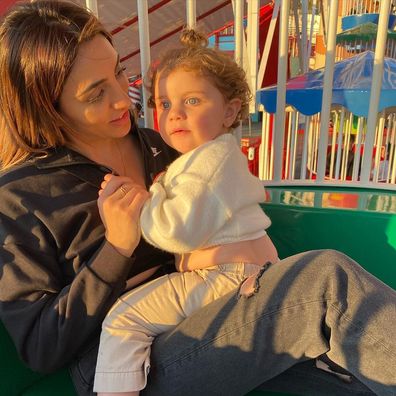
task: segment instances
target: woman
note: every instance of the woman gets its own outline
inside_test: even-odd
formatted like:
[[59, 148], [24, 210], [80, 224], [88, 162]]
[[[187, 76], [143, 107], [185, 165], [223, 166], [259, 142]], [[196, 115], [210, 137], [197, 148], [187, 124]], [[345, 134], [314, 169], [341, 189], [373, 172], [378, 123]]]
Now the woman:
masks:
[[[104, 237], [104, 230], [97, 208], [98, 191], [104, 175], [109, 172], [130, 176], [145, 189], [153, 179], [178, 154], [163, 143], [158, 133], [148, 130], [139, 130], [129, 113], [128, 82], [108, 34], [93, 16], [75, 4], [47, 1], [20, 5], [6, 17], [0, 31], [1, 49], [1, 84], [0, 101], [5, 127], [0, 136], [2, 172], [0, 189], [1, 223], [1, 318], [13, 338], [21, 357], [35, 370], [51, 371], [75, 360], [96, 344], [102, 320], [121, 292], [173, 264], [173, 258], [141, 242], [132, 255], [122, 256]], [[130, 236], [131, 225], [125, 224], [126, 235]]]
[[[34, 370], [49, 372], [69, 365], [76, 388], [81, 395], [91, 394], [99, 331], [104, 316], [120, 294], [142, 282], [169, 271], [173, 264], [173, 258], [147, 245], [141, 240], [136, 220], [148, 187], [157, 173], [163, 170], [177, 155], [152, 131], [138, 129], [128, 113], [127, 81], [110, 37], [93, 15], [71, 3], [40, 0], [19, 5], [7, 15], [0, 29], [0, 112], [3, 116], [0, 145], [3, 171], [0, 180], [0, 318], [10, 333], [22, 359]], [[158, 338], [153, 349], [153, 365], [145, 394], [176, 395], [242, 395], [274, 377], [268, 386], [276, 386], [280, 379], [289, 379], [310, 371], [312, 359], [324, 355], [356, 376], [364, 385], [354, 381], [351, 385], [335, 382], [333, 394], [362, 393], [394, 394], [396, 390], [395, 374], [396, 302], [395, 292], [364, 271], [350, 259], [337, 252], [320, 251], [301, 254], [284, 260], [270, 268], [260, 280], [260, 288], [253, 297], [236, 300], [234, 295], [225, 296], [187, 319], [173, 331]], [[117, 204], [106, 235], [96, 205], [97, 193], [104, 175], [109, 172], [130, 177], [139, 185], [137, 197], [128, 207]], [[121, 187], [115, 192], [118, 202], [125, 195]], [[322, 382], [330, 390], [328, 375]], [[299, 389], [294, 381], [290, 389]], [[315, 384], [320, 373], [315, 370]]]

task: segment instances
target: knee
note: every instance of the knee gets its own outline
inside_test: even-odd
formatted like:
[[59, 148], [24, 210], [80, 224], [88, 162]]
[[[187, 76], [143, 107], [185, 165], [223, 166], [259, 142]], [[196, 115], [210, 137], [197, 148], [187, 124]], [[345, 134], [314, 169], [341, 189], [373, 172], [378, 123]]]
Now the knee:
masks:
[[353, 259], [342, 252], [336, 250], [330, 249], [324, 249], [323, 252], [323, 256], [322, 258], [328, 267], [335, 269], [335, 268], [345, 270], [347, 271], [352, 270], [357, 267], [357, 263]]
[[317, 250], [303, 253], [300, 261], [303, 269], [302, 273], [306, 273], [310, 277], [312, 281], [319, 280], [324, 278], [333, 280], [338, 279], [343, 279], [348, 276], [349, 273], [359, 271], [357, 263], [347, 255], [339, 251], [331, 249], [324, 249], [322, 250]]
[[331, 249], [324, 249], [310, 252], [311, 253], [309, 263], [316, 267], [320, 266], [320, 269], [325, 271], [326, 269], [330, 270], [334, 270], [336, 268], [345, 268], [347, 269], [356, 266], [356, 263], [350, 257], [343, 253], [337, 250]]

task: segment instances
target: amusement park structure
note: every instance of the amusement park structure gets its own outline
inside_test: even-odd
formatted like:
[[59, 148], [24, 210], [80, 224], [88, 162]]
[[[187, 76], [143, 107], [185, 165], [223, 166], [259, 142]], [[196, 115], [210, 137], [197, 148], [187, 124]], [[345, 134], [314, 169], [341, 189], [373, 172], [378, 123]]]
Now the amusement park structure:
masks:
[[[255, 163], [254, 171], [266, 186], [262, 206], [273, 222], [269, 232], [282, 258], [305, 250], [331, 248], [343, 251], [380, 279], [395, 289], [396, 285], [396, 66], [395, 1], [391, 0], [210, 0], [73, 0], [90, 8], [112, 33], [123, 63], [127, 68], [133, 86], [139, 86], [151, 60], [163, 50], [175, 44], [179, 33], [184, 26], [198, 26], [209, 33], [211, 43], [228, 52], [246, 71], [254, 98], [250, 109], [252, 122], [258, 124], [260, 133], [254, 136], [244, 124], [235, 133], [239, 140], [245, 132], [248, 143], [245, 148], [249, 164]], [[76, 396], [67, 369], [48, 375], [36, 373], [25, 367], [18, 357], [9, 337], [0, 322], [0, 369], [2, 373], [0, 396], [53, 396]], [[155, 116], [146, 105], [146, 91], [133, 89], [134, 99], [143, 105], [144, 125], [155, 127]], [[0, 15], [16, 1], [0, 0]], [[252, 391], [249, 395], [264, 396], [269, 392]], [[295, 395], [305, 396], [296, 389]]]

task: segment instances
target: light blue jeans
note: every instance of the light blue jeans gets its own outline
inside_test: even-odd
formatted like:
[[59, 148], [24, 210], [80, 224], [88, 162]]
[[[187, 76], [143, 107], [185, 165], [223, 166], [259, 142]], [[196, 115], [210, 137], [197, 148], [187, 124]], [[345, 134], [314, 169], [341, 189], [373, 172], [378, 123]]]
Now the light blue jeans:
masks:
[[[153, 345], [152, 356], [152, 365], [147, 388], [143, 391], [143, 395], [202, 396], [232, 395], [241, 396], [266, 383], [276, 388], [276, 379], [298, 378], [298, 369], [303, 370], [307, 362], [324, 354], [335, 363], [352, 373], [357, 379], [354, 384], [337, 383], [332, 394], [326, 387], [331, 381], [320, 381], [328, 374], [312, 367], [307, 370], [310, 380], [301, 375], [305, 383], [293, 384], [283, 389], [305, 395], [327, 395], [370, 394], [370, 390], [379, 395], [396, 395], [396, 292], [368, 273], [352, 260], [337, 251], [322, 250], [303, 253], [283, 260], [269, 268], [260, 279], [260, 288], [251, 298], [237, 297], [236, 293], [231, 293], [208, 305], [185, 320], [173, 330], [158, 337]], [[324, 392], [314, 390], [320, 382]], [[315, 369], [317, 374], [317, 382], [312, 376]]]

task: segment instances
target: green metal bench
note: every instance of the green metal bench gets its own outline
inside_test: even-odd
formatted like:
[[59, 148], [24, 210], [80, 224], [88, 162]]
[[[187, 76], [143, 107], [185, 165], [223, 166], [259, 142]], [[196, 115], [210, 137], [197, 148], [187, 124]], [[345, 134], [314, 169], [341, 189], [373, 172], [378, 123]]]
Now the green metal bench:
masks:
[[[361, 189], [331, 188], [272, 187], [267, 189], [267, 201], [262, 206], [273, 222], [269, 232], [277, 247], [281, 258], [303, 251], [314, 249], [329, 248], [340, 250], [353, 258], [369, 271], [396, 290], [396, 191], [385, 191]], [[53, 396], [55, 391], [58, 396], [75, 396], [74, 389], [66, 369], [50, 375], [42, 375], [31, 371], [19, 360], [12, 342], [0, 323], [0, 370], [2, 377], [0, 384], [0, 396]], [[270, 393], [253, 391], [248, 396], [270, 395]]]

